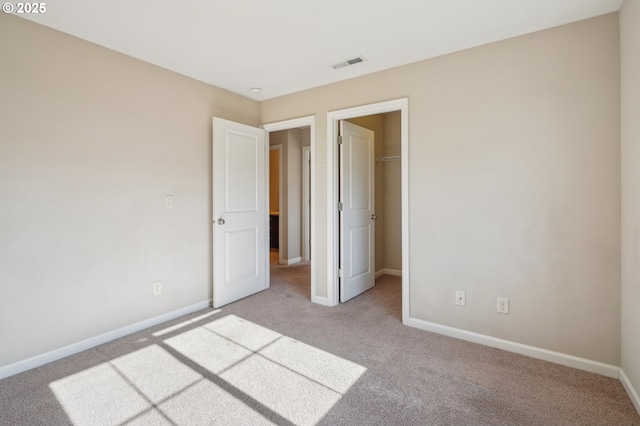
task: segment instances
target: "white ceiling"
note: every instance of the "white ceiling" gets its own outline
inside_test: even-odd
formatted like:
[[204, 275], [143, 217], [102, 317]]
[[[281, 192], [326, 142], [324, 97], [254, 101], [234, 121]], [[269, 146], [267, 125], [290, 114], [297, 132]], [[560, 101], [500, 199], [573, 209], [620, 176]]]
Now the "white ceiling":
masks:
[[[257, 100], [263, 100], [401, 65], [619, 10], [624, 0], [301, 0], [59, 0], [46, 3], [46, 13], [38, 15], [19, 15], [36, 22], [193, 78]], [[331, 65], [362, 55], [367, 61], [335, 71]], [[251, 87], [262, 87], [262, 93], [252, 94]]]

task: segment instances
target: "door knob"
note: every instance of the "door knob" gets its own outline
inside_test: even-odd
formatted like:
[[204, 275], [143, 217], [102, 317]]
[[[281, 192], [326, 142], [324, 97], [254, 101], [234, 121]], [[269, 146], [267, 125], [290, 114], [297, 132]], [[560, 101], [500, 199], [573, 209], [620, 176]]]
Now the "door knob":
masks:
[[223, 218], [219, 218], [217, 221], [217, 222], [219, 225], [223, 225], [225, 224], [225, 220]]
[[376, 220], [377, 219], [377, 215], [373, 214], [372, 213], [371, 218], [372, 220]]

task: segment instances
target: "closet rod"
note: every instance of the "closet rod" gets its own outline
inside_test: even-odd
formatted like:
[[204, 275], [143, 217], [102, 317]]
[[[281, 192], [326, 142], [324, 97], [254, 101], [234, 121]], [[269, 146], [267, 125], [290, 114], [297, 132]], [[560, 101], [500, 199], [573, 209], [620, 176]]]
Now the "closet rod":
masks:
[[401, 156], [397, 155], [399, 156], [392, 156], [380, 157], [376, 158], [376, 161], [383, 162], [392, 161], [396, 161], [401, 159]]

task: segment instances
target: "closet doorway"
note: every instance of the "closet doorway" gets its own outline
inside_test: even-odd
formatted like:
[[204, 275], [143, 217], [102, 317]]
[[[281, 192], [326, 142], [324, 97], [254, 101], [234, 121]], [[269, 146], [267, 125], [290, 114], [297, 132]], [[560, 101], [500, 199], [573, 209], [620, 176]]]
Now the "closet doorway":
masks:
[[[376, 285], [379, 277], [385, 275], [402, 276], [401, 191], [401, 112], [394, 111], [342, 120], [340, 122], [340, 141], [338, 148], [339, 240], [339, 253], [340, 302], [345, 302]], [[400, 280], [396, 278], [399, 290]]]
[[[385, 200], [383, 207], [399, 207], [400, 222], [395, 221], [396, 230], [382, 231], [383, 236], [391, 234], [391, 239], [384, 245], [399, 244], [398, 249], [392, 250], [392, 254], [400, 255], [401, 270], [397, 270], [392, 266], [384, 266], [386, 262], [374, 266], [378, 274], [401, 274], [402, 310], [402, 319], [404, 324], [409, 316], [409, 294], [408, 290], [409, 274], [409, 252], [408, 171], [408, 98], [394, 100], [329, 112], [327, 116], [327, 154], [329, 169], [327, 176], [328, 241], [327, 248], [328, 252], [327, 273], [329, 280], [327, 288], [327, 305], [334, 306], [340, 303], [340, 289], [343, 271], [341, 265], [340, 207], [341, 199], [340, 153], [341, 153], [339, 134], [341, 121], [354, 121], [367, 120], [369, 116], [394, 112], [399, 113], [399, 122], [394, 126], [399, 127], [399, 145], [397, 139], [393, 142], [399, 146], [399, 152], [385, 151], [377, 151], [377, 167], [395, 167], [399, 169], [399, 174], [393, 173], [400, 182], [400, 189], [388, 191], [389, 195], [397, 195], [397, 201]], [[377, 227], [384, 225], [375, 223]], [[381, 255], [377, 252], [376, 257]]]

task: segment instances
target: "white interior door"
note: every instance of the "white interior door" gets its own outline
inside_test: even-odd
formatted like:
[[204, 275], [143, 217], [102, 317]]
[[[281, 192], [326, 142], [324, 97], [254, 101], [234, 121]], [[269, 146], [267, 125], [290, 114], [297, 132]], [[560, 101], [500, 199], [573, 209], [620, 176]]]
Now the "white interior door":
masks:
[[268, 232], [266, 163], [266, 146], [264, 130], [214, 117], [213, 122], [213, 249], [213, 306], [217, 308], [265, 289], [268, 287], [268, 259], [267, 252]]
[[344, 302], [375, 286], [375, 267], [374, 262], [375, 232], [374, 165], [374, 132], [345, 121], [340, 121], [340, 134], [342, 138], [342, 143], [340, 151], [340, 201], [343, 205], [340, 215], [340, 268], [342, 272], [340, 283], [340, 301]]

